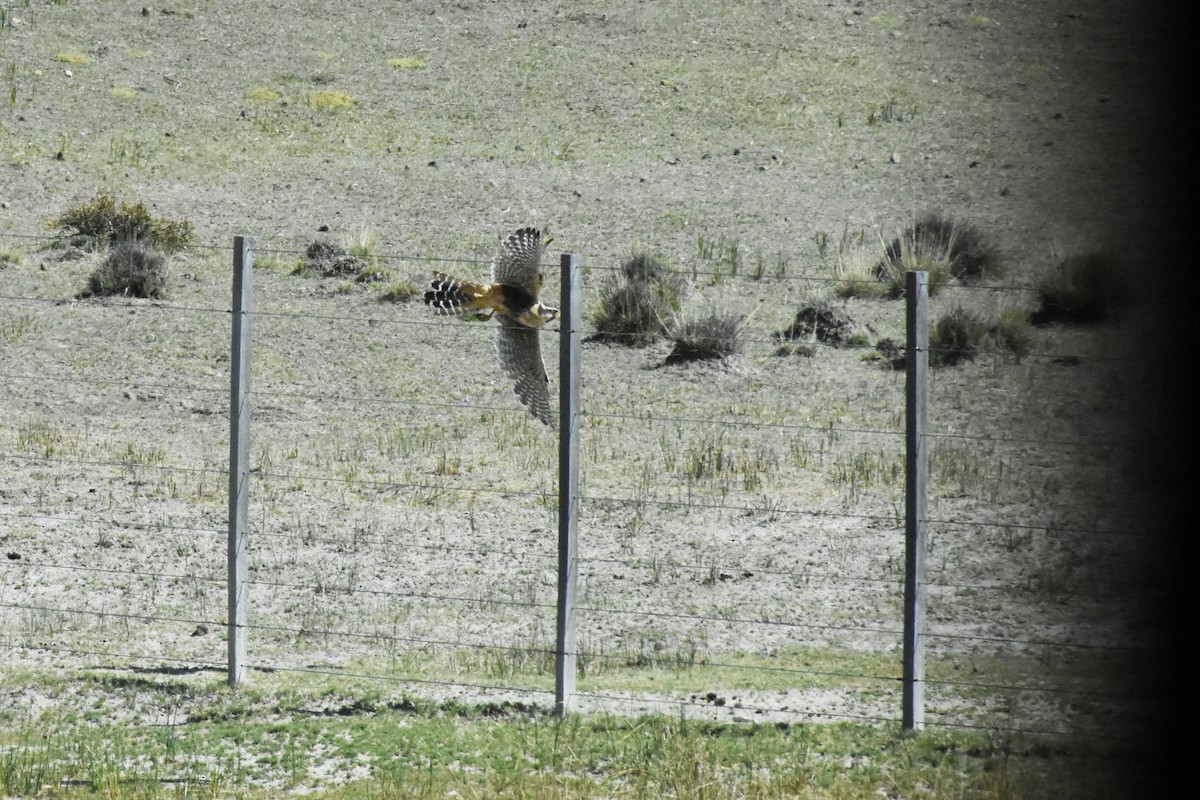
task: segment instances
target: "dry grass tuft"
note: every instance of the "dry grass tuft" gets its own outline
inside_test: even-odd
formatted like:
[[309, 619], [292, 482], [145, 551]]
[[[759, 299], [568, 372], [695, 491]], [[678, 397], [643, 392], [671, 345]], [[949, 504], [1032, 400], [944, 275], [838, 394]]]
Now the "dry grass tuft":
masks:
[[929, 273], [929, 292], [932, 296], [952, 279], [970, 283], [988, 277], [995, 277], [1004, 273], [1000, 256], [974, 224], [930, 213], [923, 217], [885, 247], [885, 256], [875, 264], [874, 274], [887, 288], [888, 297], [899, 297], [904, 295], [906, 273], [912, 271], [925, 271]]
[[672, 327], [669, 334], [675, 345], [666, 361], [670, 364], [702, 360], [721, 359], [740, 352], [744, 344], [745, 316], [724, 310], [720, 305], [714, 304], [704, 311], [683, 316]]
[[122, 241], [110, 248], [101, 263], [90, 275], [86, 289], [81, 293], [80, 297], [121, 295], [141, 298], [156, 299], [165, 296], [167, 281], [167, 257], [147, 244], [134, 240]]
[[1104, 322], [1127, 308], [1130, 303], [1130, 296], [1121, 274], [1121, 265], [1114, 256], [1103, 251], [1064, 257], [1050, 273], [1046, 274], [1036, 285], [1039, 307], [1033, 314], [1033, 323], [1038, 324], [1057, 322], [1088, 324]]
[[611, 341], [632, 346], [645, 346], [662, 334], [674, 321], [687, 288], [686, 280], [667, 264], [651, 255], [639, 253], [626, 260], [618, 272], [611, 273], [601, 282], [599, 302], [591, 315], [591, 320], [596, 329], [593, 339]]

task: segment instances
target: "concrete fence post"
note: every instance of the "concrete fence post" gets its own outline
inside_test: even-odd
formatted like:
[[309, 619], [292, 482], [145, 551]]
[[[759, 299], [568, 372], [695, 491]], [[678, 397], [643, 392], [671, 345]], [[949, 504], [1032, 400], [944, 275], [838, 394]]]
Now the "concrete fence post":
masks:
[[248, 611], [248, 600], [246, 588], [247, 567], [250, 419], [252, 324], [253, 303], [252, 282], [253, 239], [237, 236], [234, 243], [231, 361], [230, 443], [227, 569], [228, 608], [227, 612], [228, 686], [235, 687], [245, 682]]
[[563, 253], [561, 260], [560, 355], [559, 366], [559, 506], [555, 700], [557, 716], [564, 716], [572, 710], [577, 670], [577, 639], [576, 616], [578, 520], [579, 512], [580, 360], [582, 328], [582, 273], [579, 256]]
[[911, 270], [906, 276], [906, 461], [905, 527], [906, 535], [905, 576], [904, 593], [902, 726], [904, 730], [922, 730], [924, 726], [926, 565], [926, 530], [928, 478], [928, 454], [926, 448], [929, 353], [928, 298], [928, 272]]

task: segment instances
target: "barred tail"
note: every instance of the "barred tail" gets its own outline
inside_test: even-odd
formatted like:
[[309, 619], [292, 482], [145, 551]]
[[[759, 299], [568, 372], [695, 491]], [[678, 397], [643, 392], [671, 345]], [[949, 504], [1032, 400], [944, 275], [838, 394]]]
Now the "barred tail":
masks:
[[443, 315], [463, 315], [477, 310], [482, 306], [477, 301], [483, 296], [488, 288], [477, 284], [462, 281], [440, 272], [435, 272], [431, 287], [423, 296], [424, 302], [437, 313]]

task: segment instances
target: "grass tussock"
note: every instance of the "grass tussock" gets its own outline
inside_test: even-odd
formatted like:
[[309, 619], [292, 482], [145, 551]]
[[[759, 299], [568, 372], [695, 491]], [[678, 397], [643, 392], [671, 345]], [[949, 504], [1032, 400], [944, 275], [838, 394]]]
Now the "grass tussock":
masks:
[[652, 255], [640, 253], [632, 256], [623, 263], [620, 270], [606, 276], [601, 283], [599, 301], [590, 316], [596, 332], [592, 338], [636, 347], [647, 345], [665, 332], [675, 320], [687, 288], [686, 280], [667, 264]]
[[833, 243], [824, 231], [818, 232], [814, 237], [820, 257], [828, 264], [836, 296], [843, 299], [857, 298], [874, 299], [888, 296], [890, 290], [880, 279], [876, 270], [878, 255], [875, 249], [867, 246], [865, 233], [862, 229], [850, 230], [847, 226]]
[[683, 315], [670, 330], [669, 336], [674, 342], [674, 347], [666, 359], [668, 364], [705, 360], [722, 359], [740, 352], [743, 348], [745, 337], [745, 316], [726, 310], [715, 304], [703, 311]]
[[1058, 322], [1077, 324], [1092, 324], [1107, 321], [1125, 310], [1130, 302], [1130, 296], [1122, 275], [1120, 262], [1110, 254], [1101, 251], [1064, 257], [1036, 283], [1039, 306], [1032, 317], [1035, 324]]
[[122, 241], [135, 240], [167, 253], [174, 252], [192, 241], [194, 237], [194, 227], [190, 221], [153, 217], [142, 203], [118, 202], [111, 194], [100, 193], [94, 200], [71, 209], [51, 222], [51, 226], [72, 236], [85, 238], [94, 249]]
[[877, 273], [895, 289], [898, 276], [899, 294], [903, 294], [903, 278], [906, 271], [930, 271], [931, 295], [936, 273], [939, 286], [951, 277], [967, 283], [1003, 275], [1003, 266], [999, 254], [975, 224], [936, 214], [926, 214], [887, 245], [884, 257], [877, 266]]
[[384, 302], [401, 303], [410, 301], [421, 293], [421, 289], [417, 285], [410, 281], [404, 280], [398, 280], [390, 283], [382, 290], [379, 296], [379, 301]]
[[973, 359], [982, 352], [1007, 352], [1019, 359], [1028, 353], [1032, 338], [1030, 317], [1028, 313], [1016, 307], [1001, 308], [994, 317], [987, 317], [960, 307], [956, 307], [936, 320], [930, 332], [930, 365], [937, 367], [953, 366]]
[[165, 255], [147, 244], [136, 240], [128, 240], [120, 242], [109, 249], [98, 266], [89, 276], [87, 286], [80, 296], [84, 297], [117, 295], [158, 300], [165, 295], [167, 286], [167, 259]]

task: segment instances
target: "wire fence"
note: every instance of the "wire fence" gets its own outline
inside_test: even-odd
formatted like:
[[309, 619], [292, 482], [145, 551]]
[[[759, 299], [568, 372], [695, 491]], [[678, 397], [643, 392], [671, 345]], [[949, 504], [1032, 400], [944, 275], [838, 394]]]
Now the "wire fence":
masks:
[[[565, 654], [576, 661], [572, 708], [628, 712], [666, 710], [729, 721], [859, 720], [899, 723], [905, 683], [905, 376], [859, 349], [814, 340], [810, 359], [773, 354], [792, 313], [734, 288], [798, 283], [819, 294], [825, 279], [691, 272], [702, 292], [741, 297], [755, 324], [740, 360], [664, 368], [665, 344], [638, 349], [587, 340], [591, 327], [550, 329], [542, 337], [552, 376], [559, 336], [583, 337], [578, 415], [579, 503], [573, 650], [562, 652], [558, 441], [555, 433], [528, 417], [492, 364], [489, 326], [433, 318], [418, 304], [382, 304], [360, 287], [297, 277], [276, 264], [255, 274], [245, 534], [245, 671], [375, 679], [430, 696], [556, 702], [555, 666]], [[10, 661], [89, 668], [113, 664], [225, 671], [229, 666], [230, 414], [230, 249], [201, 247], [169, 301], [74, 299], [66, 273], [82, 274], [84, 263], [9, 270], [0, 299], [0, 454], [7, 481], [0, 493], [0, 617]], [[1145, 653], [1125, 615], [1138, 577], [1128, 569], [1129, 552], [1147, 538], [1122, 502], [1122, 361], [1095, 336], [1063, 331], [1022, 356], [980, 349], [970, 364], [932, 372], [927, 443], [931, 476], [925, 517], [924, 725], [1109, 736], [1112, 707], [1128, 697], [1112, 681], [1113, 666]], [[434, 267], [481, 271], [480, 260], [384, 255], [381, 264], [413, 279]], [[866, 301], [852, 306], [872, 331], [900, 330], [902, 302]], [[953, 290], [962, 296], [1022, 295], [1028, 286], [969, 286]], [[275, 248], [255, 254], [284, 262], [304, 254]]]

